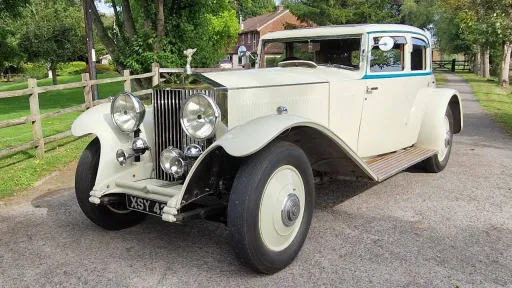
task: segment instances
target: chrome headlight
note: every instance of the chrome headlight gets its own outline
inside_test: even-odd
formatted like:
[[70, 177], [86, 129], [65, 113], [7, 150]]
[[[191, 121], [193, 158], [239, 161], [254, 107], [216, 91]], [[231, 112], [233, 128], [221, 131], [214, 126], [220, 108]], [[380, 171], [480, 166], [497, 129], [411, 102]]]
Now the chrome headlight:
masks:
[[188, 135], [196, 140], [203, 140], [208, 139], [214, 136], [216, 128], [221, 118], [221, 113], [219, 108], [215, 102], [209, 97], [200, 93], [198, 93], [191, 96], [183, 106], [181, 116], [181, 126]]
[[185, 164], [183, 159], [185, 158], [183, 152], [176, 148], [170, 147], [163, 150], [160, 155], [160, 165], [163, 170], [167, 173], [172, 174], [177, 177], [181, 176], [184, 172]]
[[137, 130], [141, 124], [144, 119], [145, 115], [145, 107], [139, 98], [128, 92], [122, 92], [113, 97], [111, 104], [111, 116], [114, 123], [120, 131], [127, 133], [133, 132]]

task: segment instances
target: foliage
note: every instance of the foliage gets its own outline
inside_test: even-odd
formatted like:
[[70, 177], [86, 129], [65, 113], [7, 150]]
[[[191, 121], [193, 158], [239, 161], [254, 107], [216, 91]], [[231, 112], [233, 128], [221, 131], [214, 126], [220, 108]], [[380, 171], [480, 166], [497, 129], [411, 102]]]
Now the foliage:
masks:
[[302, 21], [311, 21], [321, 26], [328, 25], [363, 23], [399, 23], [401, 19], [400, 15], [401, 1], [377, 0], [343, 0], [339, 1], [325, 0], [288, 0], [284, 2], [287, 8]]
[[19, 17], [21, 13], [22, 8], [28, 3], [28, 0], [0, 0], [0, 71], [8, 64], [19, 61], [20, 55], [19, 51], [16, 46], [15, 36], [16, 32], [13, 28], [13, 21]]
[[249, 18], [254, 17], [268, 13], [270, 13], [276, 10], [276, 6], [274, 0], [239, 0], [237, 1], [233, 1], [234, 5], [234, 8], [237, 12], [238, 17], [242, 16], [243, 20]]
[[[158, 38], [157, 12], [156, 1], [130, 1], [126, 0], [129, 5], [132, 18], [125, 16], [121, 5], [117, 2], [110, 2], [112, 6], [115, 5], [118, 15], [115, 27], [106, 25], [103, 19], [95, 17], [96, 27], [103, 25], [107, 35], [103, 35], [101, 39], [116, 65], [116, 70], [129, 69], [136, 73], [140, 73], [150, 71], [152, 62], [158, 62], [163, 67], [185, 67], [186, 59], [182, 52], [190, 48], [198, 48], [192, 60], [192, 66], [199, 67], [213, 67], [224, 57], [226, 49], [230, 48], [236, 41], [239, 29], [236, 13], [232, 8], [230, 1], [226, 0], [203, 1], [197, 0], [169, 1], [163, 6], [164, 34], [162, 38]], [[126, 27], [131, 25], [131, 20], [135, 29], [135, 34], [130, 36]]]
[[[107, 64], [96, 64], [96, 70], [97, 74], [102, 74], [115, 73], [113, 67]], [[85, 73], [88, 71], [87, 68], [81, 73]]]
[[21, 72], [24, 74], [29, 78], [42, 79], [47, 77], [48, 73], [46, 64], [40, 63], [26, 63], [21, 65]]
[[75, 61], [77, 62], [73, 62], [63, 63], [59, 64], [57, 68], [57, 74], [60, 76], [81, 75], [79, 74], [85, 73], [87, 73], [83, 71], [87, 71], [87, 66], [85, 62]]
[[[49, 0], [32, 0], [30, 7], [23, 11], [24, 16], [20, 28], [22, 29], [19, 43], [20, 49], [26, 54], [28, 61], [40, 61], [48, 64], [50, 69], [56, 74], [57, 64], [69, 61], [74, 59], [78, 56], [85, 54], [85, 47], [83, 23], [83, 14], [78, 4], [71, 5], [67, 1]], [[57, 79], [54, 78], [54, 85]]]

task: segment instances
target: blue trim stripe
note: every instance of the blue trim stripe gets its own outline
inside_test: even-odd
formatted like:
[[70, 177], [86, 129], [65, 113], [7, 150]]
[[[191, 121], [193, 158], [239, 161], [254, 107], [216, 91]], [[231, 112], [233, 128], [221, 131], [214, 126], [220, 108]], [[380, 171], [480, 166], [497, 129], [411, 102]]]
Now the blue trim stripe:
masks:
[[431, 72], [421, 72], [419, 73], [410, 73], [390, 74], [376, 74], [366, 75], [361, 79], [378, 79], [395, 78], [412, 77], [425, 76], [429, 76], [434, 74]]

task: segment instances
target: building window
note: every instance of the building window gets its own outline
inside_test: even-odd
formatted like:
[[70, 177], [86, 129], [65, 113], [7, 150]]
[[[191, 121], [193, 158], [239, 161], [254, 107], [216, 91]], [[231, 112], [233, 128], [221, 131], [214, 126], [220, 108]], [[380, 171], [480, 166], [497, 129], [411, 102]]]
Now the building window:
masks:
[[257, 39], [256, 35], [258, 34], [254, 33], [253, 38], [253, 49], [257, 49], [258, 48], [257, 45], [257, 41], [256, 37]]
[[241, 40], [240, 41], [241, 45], [242, 45], [246, 44], [244, 42], [245, 34], [241, 34]]
[[251, 42], [251, 33], [246, 34], [248, 35], [248, 44], [252, 43]]

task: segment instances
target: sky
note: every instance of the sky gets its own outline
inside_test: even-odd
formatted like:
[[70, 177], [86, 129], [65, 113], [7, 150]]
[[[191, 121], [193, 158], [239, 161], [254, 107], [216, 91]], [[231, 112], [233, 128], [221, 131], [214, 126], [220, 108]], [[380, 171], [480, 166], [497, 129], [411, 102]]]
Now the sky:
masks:
[[113, 12], [111, 8], [107, 5], [105, 4], [103, 0], [99, 1], [96, 2], [96, 3], [98, 10], [106, 14], [112, 14]]

